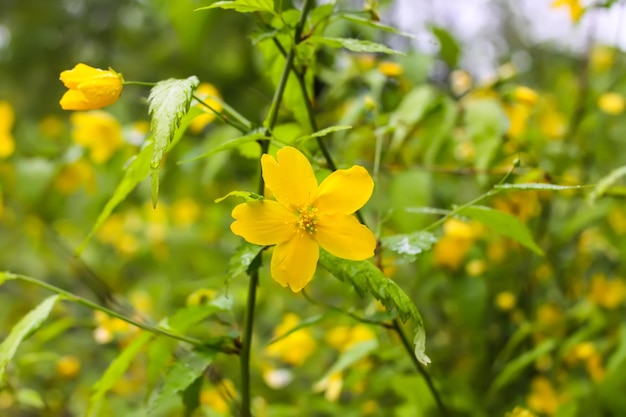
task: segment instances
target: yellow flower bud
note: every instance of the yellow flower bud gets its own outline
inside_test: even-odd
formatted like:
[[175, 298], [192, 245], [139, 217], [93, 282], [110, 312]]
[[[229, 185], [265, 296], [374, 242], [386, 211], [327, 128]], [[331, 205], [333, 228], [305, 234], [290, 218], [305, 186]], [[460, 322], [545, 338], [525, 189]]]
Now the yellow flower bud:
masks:
[[518, 86], [514, 91], [514, 96], [516, 101], [520, 103], [525, 104], [529, 106], [533, 106], [536, 104], [538, 97], [537, 93], [533, 90], [527, 87], [523, 86]]
[[69, 90], [63, 96], [60, 101], [61, 107], [65, 110], [89, 110], [101, 108], [112, 104], [116, 102], [120, 95], [122, 90], [122, 76], [111, 69], [107, 70], [97, 69], [81, 63], [79, 63], [71, 70], [65, 70], [60, 75], [60, 79]]

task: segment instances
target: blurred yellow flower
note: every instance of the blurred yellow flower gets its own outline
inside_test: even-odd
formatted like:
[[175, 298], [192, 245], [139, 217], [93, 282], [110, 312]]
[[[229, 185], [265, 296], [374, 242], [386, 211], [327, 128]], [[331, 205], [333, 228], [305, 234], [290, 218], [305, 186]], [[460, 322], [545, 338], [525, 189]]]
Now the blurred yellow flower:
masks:
[[461, 95], [465, 93], [472, 87], [473, 79], [470, 73], [464, 70], [455, 70], [451, 72], [449, 79], [451, 91], [456, 95]]
[[530, 409], [536, 412], [545, 414], [551, 416], [556, 412], [560, 402], [557, 393], [552, 384], [547, 378], [540, 376], [534, 378], [531, 383], [531, 391], [527, 398], [527, 403]]
[[552, 8], [565, 7], [569, 7], [570, 17], [573, 22], [578, 22], [585, 11], [580, 2], [580, 0], [554, 0], [552, 4]]
[[81, 365], [79, 359], [72, 355], [67, 355], [60, 358], [56, 363], [56, 372], [59, 377], [66, 379], [72, 379], [76, 377], [81, 369]]
[[199, 289], [193, 292], [188, 296], [186, 301], [186, 305], [191, 306], [198, 305], [202, 305], [214, 299], [217, 295], [217, 291], [213, 289], [203, 288], [204, 289]]
[[495, 298], [495, 303], [498, 308], [503, 311], [509, 311], [513, 309], [516, 305], [517, 301], [516, 296], [512, 292], [506, 291], [502, 291], [497, 294]]
[[127, 212], [124, 216], [118, 213], [114, 213], [108, 217], [98, 230], [97, 237], [101, 242], [109, 244], [113, 246], [119, 254], [129, 257], [136, 253], [139, 248], [139, 243], [133, 232], [132, 222], [133, 220], [133, 216], [129, 216]]
[[236, 392], [234, 384], [229, 379], [223, 379], [219, 384], [203, 389], [200, 394], [200, 402], [201, 404], [222, 415], [230, 415], [230, 405], [236, 398]]
[[522, 407], [518, 406], [516, 406], [512, 411], [505, 414], [505, 417], [537, 417], [535, 414], [528, 410]]
[[598, 99], [598, 107], [604, 112], [611, 115], [616, 115], [621, 114], [624, 110], [626, 106], [626, 101], [622, 95], [614, 92], [608, 92], [601, 95]]
[[57, 175], [54, 181], [54, 187], [63, 194], [70, 195], [76, 192], [79, 188], [84, 186], [86, 191], [93, 194], [96, 190], [96, 182], [95, 173], [90, 163], [82, 158], [64, 166]]
[[[222, 110], [221, 97], [219, 92], [216, 87], [208, 83], [201, 83], [195, 91], [195, 95], [214, 110], [219, 112]], [[196, 106], [204, 111], [204, 113], [199, 115], [194, 118], [190, 125], [190, 130], [194, 133], [200, 132], [203, 128], [214, 120], [216, 116], [215, 113], [201, 103], [198, 103]]]
[[378, 68], [379, 72], [386, 76], [391, 78], [395, 77], [399, 77], [403, 73], [403, 69], [401, 65], [395, 62], [389, 61], [383, 61], [378, 64]]
[[99, 311], [94, 311], [94, 316], [97, 326], [93, 333], [93, 337], [97, 343], [104, 344], [108, 343], [113, 340], [115, 335], [128, 333], [135, 328], [130, 325], [126, 322], [114, 317], [110, 317], [106, 313]]
[[593, 48], [591, 56], [591, 67], [594, 71], [598, 72], [602, 72], [612, 68], [615, 61], [616, 51], [614, 48], [604, 45], [598, 45]]
[[567, 128], [567, 121], [565, 115], [557, 109], [552, 100], [547, 100], [547, 108], [542, 111], [538, 118], [538, 125], [543, 135], [550, 139], [556, 140], [561, 139], [565, 135]]
[[616, 278], [609, 280], [602, 274], [597, 274], [592, 277], [588, 298], [591, 302], [607, 309], [615, 309], [625, 302], [626, 298], [626, 282], [620, 278]]
[[466, 271], [469, 276], [478, 276], [483, 274], [486, 270], [487, 266], [485, 261], [481, 259], [474, 259], [469, 262], [466, 266]]
[[198, 203], [194, 199], [190, 198], [183, 198], [185, 199], [178, 200], [173, 203], [171, 209], [172, 222], [177, 225], [184, 226], [188, 226], [196, 222], [199, 217], [201, 213], [201, 209]]
[[313, 388], [315, 392], [324, 392], [325, 399], [331, 402], [335, 402], [339, 399], [343, 385], [343, 376], [341, 372], [337, 372], [330, 375], [330, 376], [319, 381]]
[[293, 329], [299, 324], [300, 320], [296, 314], [289, 313], [284, 316], [282, 321], [274, 330], [273, 335], [274, 339], [282, 337], [281, 339], [269, 345], [265, 349], [265, 355], [271, 358], [279, 359], [289, 365], [298, 366], [302, 365], [314, 352], [317, 347], [315, 340], [312, 335], [310, 328], [306, 327], [295, 331], [284, 337], [283, 336]]
[[122, 87], [123, 81], [122, 76], [111, 69], [107, 70], [103, 70], [91, 67], [85, 64], [79, 63], [71, 70], [65, 70], [60, 74], [60, 78], [63, 83], [68, 89], [60, 100], [61, 107], [65, 110], [89, 110], [101, 108], [112, 104], [117, 101], [122, 91]]
[[363, 260], [373, 256], [376, 245], [376, 239], [370, 230], [359, 222], [352, 214], [366, 203], [372, 194], [374, 183], [368, 172], [361, 166], [338, 170], [329, 175], [319, 186], [310, 163], [303, 154], [293, 147], [284, 147], [278, 151], [276, 160], [268, 154], [262, 155], [261, 162], [265, 183], [277, 201], [268, 199], [243, 203], [233, 208], [232, 215], [236, 221], [231, 224], [231, 231], [251, 243], [259, 245], [276, 245], [271, 259], [271, 276], [283, 286], [289, 286], [293, 292], [298, 292], [313, 278], [318, 260], [320, 246], [337, 257], [353, 260]]
[[534, 106], [537, 102], [538, 98], [538, 94], [532, 89], [528, 87], [524, 86], [519, 86], [514, 89], [513, 96], [516, 102], [530, 106]]
[[14, 123], [14, 112], [12, 106], [6, 101], [0, 101], [0, 158], [6, 158], [13, 154], [15, 147], [15, 140], [11, 133]]
[[346, 326], [336, 326], [326, 333], [326, 341], [334, 348], [342, 352], [347, 350], [359, 343], [370, 340], [376, 340], [376, 333], [368, 326], [364, 324], [358, 324], [352, 327]]
[[111, 115], [103, 111], [92, 111], [90, 112], [76, 112], [71, 115], [70, 120], [73, 126], [72, 137], [73, 141], [78, 144], [89, 150], [91, 160], [98, 164], [108, 161], [116, 150], [122, 147], [123, 143], [121, 126], [117, 120]]
[[456, 271], [460, 266], [475, 240], [479, 236], [480, 232], [479, 225], [467, 223], [457, 219], [451, 218], [446, 221], [443, 226], [444, 235], [436, 244], [434, 250], [434, 260], [436, 265], [447, 267]]

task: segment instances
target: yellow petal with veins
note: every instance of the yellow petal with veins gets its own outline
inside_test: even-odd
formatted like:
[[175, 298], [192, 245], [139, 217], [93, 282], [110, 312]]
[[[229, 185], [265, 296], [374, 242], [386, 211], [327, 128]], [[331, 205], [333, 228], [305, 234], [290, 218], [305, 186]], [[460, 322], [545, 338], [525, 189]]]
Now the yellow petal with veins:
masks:
[[279, 244], [275, 247], [271, 262], [271, 274], [274, 280], [283, 286], [289, 286], [293, 292], [299, 292], [313, 277], [319, 256], [319, 247], [318, 243], [306, 234], [296, 234], [293, 238], [285, 242]]
[[337, 213], [332, 214], [320, 215], [317, 225], [316, 238], [321, 247], [333, 255], [342, 258], [352, 260], [362, 260], [367, 259], [373, 256], [376, 245], [376, 240], [372, 232], [365, 226], [361, 224], [354, 216]]
[[279, 202], [284, 205], [290, 207], [310, 204], [317, 197], [317, 181], [310, 163], [304, 155], [296, 149], [292, 147], [284, 147], [277, 152], [277, 160], [268, 154], [264, 154], [261, 159], [263, 177], [266, 185]]
[[358, 166], [354, 166], [349, 169], [338, 170], [332, 173], [319, 185], [318, 196], [315, 206], [320, 213], [333, 212], [347, 214], [352, 214], [362, 207], [368, 201], [372, 194], [374, 186], [373, 180], [365, 168]]
[[277, 202], [269, 200], [249, 202], [240, 204], [233, 209], [232, 214], [236, 221], [231, 224], [231, 229], [233, 233], [244, 238], [248, 242], [260, 245], [270, 245], [284, 242], [292, 238], [296, 232], [296, 222], [297, 220], [296, 215]]

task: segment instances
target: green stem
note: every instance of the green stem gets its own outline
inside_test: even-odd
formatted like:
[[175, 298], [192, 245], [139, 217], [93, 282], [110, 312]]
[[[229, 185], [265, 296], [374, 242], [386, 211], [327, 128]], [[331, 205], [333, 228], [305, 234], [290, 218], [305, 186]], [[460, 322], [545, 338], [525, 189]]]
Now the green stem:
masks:
[[357, 321], [368, 324], [376, 325], [385, 328], [389, 329], [393, 329], [393, 326], [387, 322], [370, 319], [363, 317], [357, 315], [344, 310], [331, 304], [324, 303], [316, 300], [309, 296], [307, 292], [303, 289], [301, 293], [306, 300], [312, 304], [317, 305], [323, 306], [327, 309], [334, 311], [347, 316]]
[[187, 343], [197, 347], [210, 348], [227, 353], [234, 353], [233, 349], [216, 346], [207, 344], [197, 339], [173, 333], [163, 328], [154, 326], [134, 320], [115, 311], [107, 308], [48, 283], [25, 275], [15, 274], [8, 272], [2, 273], [6, 279], [15, 279], [30, 283], [58, 294], [69, 300], [77, 303], [92, 309], [100, 311], [112, 317], [119, 319], [132, 325], [155, 334], [164, 336]]
[[123, 81], [123, 85], [131, 85], [142, 86], [153, 87], [157, 85], [158, 84], [153, 82], [133, 81]]
[[[215, 109], [210, 105], [195, 95], [191, 96], [200, 104], [208, 109], [216, 115], [223, 122], [232, 126], [244, 134], [250, 130], [251, 123], [238, 114], [225, 114]], [[238, 120], [240, 116], [242, 120]]]
[[436, 402], [442, 416], [447, 416], [448, 414], [447, 410], [443, 403], [439, 393], [432, 379], [422, 364], [418, 360], [414, 353], [412, 345], [406, 335], [397, 317], [393, 322], [393, 329], [400, 338], [403, 346], [417, 371], [422, 375], [426, 382], [432, 395]]
[[[259, 278], [258, 268], [250, 273], [250, 277], [247, 300], [247, 307], [245, 319], [241, 353], [240, 355], [242, 384], [241, 388], [242, 402], [242, 417], [251, 417], [250, 388], [250, 363], [251, 349], [252, 333], [254, 318], [254, 313], [256, 301], [256, 294]], [[260, 254], [256, 256], [262, 256]]]

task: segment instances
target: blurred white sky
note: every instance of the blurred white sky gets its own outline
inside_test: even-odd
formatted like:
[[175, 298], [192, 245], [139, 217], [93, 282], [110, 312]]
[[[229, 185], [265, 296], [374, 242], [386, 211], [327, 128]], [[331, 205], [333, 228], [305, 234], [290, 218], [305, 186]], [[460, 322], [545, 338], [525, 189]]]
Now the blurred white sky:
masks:
[[[561, 48], [574, 51], [583, 51], [591, 38], [596, 43], [620, 46], [621, 50], [626, 50], [626, 0], [620, 0], [609, 9], [593, 9], [585, 13], [578, 24], [572, 24], [568, 7], [551, 8], [552, 0], [396, 0], [388, 16], [393, 16], [394, 24], [404, 31], [415, 35], [414, 43], [420, 51], [437, 51], [437, 44], [426, 25], [432, 23], [446, 28], [463, 44], [463, 58], [460, 65], [481, 78], [493, 74], [498, 62], [498, 57], [507, 46], [502, 36], [506, 13], [515, 14], [513, 21], [517, 26], [516, 32], [523, 34], [523, 42], [530, 44], [549, 42], [557, 45]], [[583, 6], [594, 2], [582, 0]]]

